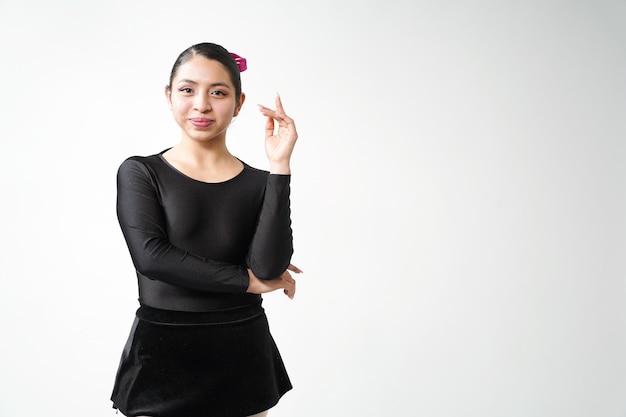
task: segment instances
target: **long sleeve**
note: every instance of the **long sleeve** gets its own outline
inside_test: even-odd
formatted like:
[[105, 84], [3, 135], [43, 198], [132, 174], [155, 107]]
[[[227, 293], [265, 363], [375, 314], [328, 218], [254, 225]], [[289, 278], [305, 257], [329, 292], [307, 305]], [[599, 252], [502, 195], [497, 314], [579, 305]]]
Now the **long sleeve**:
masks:
[[158, 190], [155, 181], [148, 170], [142, 163], [128, 158], [120, 167], [117, 178], [118, 195], [117, 200], [117, 213], [119, 222], [135, 267], [141, 275], [173, 285], [193, 290], [229, 293], [244, 293], [250, 282], [245, 266], [214, 261], [193, 254], [171, 244], [168, 239], [165, 215], [159, 200]]
[[278, 277], [288, 268], [293, 252], [293, 241], [290, 214], [290, 175], [281, 175], [269, 174], [263, 202], [256, 229], [247, 258], [247, 264], [256, 276], [261, 279], [273, 279]]

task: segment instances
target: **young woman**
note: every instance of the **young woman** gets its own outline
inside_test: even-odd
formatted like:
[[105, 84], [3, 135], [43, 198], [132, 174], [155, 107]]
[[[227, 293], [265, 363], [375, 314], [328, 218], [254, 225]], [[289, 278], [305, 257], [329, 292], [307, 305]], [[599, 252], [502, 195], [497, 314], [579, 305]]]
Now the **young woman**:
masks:
[[275, 111], [259, 105], [260, 111], [267, 119], [265, 127], [265, 146], [270, 172], [250, 167], [229, 152], [226, 145], [226, 133], [232, 118], [238, 114], [245, 100], [241, 88], [240, 71], [245, 70], [245, 60], [216, 44], [202, 42], [183, 51], [174, 64], [165, 94], [174, 117], [183, 132], [180, 142], [166, 151], [147, 157], [132, 157], [123, 162], [118, 173], [117, 214], [137, 273], [140, 305], [121, 359], [112, 395], [113, 406], [127, 416], [190, 417], [214, 416], [225, 417], [263, 416], [292, 387], [278, 350], [270, 333], [260, 294], [282, 289], [290, 299], [295, 295], [295, 282], [289, 271], [302, 272], [289, 263], [293, 252], [289, 202], [290, 159], [297, 137], [294, 121], [286, 115], [278, 96]]

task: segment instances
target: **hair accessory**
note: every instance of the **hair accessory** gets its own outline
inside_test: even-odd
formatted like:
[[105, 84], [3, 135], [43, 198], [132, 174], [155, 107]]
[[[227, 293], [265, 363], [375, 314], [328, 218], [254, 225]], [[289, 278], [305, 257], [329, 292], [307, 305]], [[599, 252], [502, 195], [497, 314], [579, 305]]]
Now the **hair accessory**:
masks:
[[244, 72], [247, 68], [247, 63], [246, 59], [236, 54], [231, 52], [230, 54], [233, 58], [237, 64], [240, 72]]

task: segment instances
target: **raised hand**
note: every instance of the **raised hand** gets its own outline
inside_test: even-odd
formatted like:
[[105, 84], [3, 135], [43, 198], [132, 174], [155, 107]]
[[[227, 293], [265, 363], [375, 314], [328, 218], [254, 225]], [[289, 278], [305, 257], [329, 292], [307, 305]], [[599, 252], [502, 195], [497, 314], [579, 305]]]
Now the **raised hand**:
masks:
[[[273, 110], [259, 104], [259, 109], [263, 115], [267, 118], [265, 129], [265, 146], [266, 152], [270, 165], [270, 172], [276, 174], [290, 174], [290, 159], [298, 136], [294, 121], [286, 115], [279, 95], [276, 96], [276, 109]], [[276, 130], [276, 124], [278, 124], [278, 128]]]

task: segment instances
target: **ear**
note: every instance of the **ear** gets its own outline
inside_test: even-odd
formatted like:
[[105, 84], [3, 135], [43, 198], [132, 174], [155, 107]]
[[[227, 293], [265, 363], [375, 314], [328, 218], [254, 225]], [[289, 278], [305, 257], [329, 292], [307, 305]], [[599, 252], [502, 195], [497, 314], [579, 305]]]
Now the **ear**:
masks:
[[172, 110], [171, 93], [171, 87], [168, 85], [166, 85], [164, 89], [164, 91], [168, 105], [169, 109]]
[[245, 95], [242, 91], [240, 98], [240, 99], [235, 109], [235, 111], [233, 115], [233, 117], [236, 117], [239, 113], [242, 107], [246, 97], [245, 96]]

